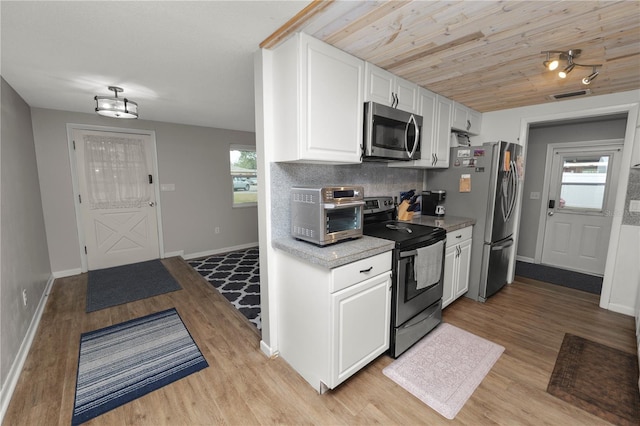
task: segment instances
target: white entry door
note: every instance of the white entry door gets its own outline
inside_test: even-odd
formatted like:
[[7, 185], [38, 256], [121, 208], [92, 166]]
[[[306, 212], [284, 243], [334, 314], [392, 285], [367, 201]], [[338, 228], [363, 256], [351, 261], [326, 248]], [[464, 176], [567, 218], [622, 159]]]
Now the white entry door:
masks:
[[153, 153], [154, 147], [150, 135], [74, 129], [72, 135], [75, 155], [79, 195], [78, 200], [84, 238], [88, 269], [93, 270], [145, 261], [160, 257], [155, 189], [156, 174], [154, 168]]
[[547, 204], [547, 212], [541, 261], [544, 264], [594, 275], [603, 276], [613, 215], [616, 181], [619, 169], [621, 145], [596, 147], [564, 148], [554, 148], [550, 169], [551, 173]]

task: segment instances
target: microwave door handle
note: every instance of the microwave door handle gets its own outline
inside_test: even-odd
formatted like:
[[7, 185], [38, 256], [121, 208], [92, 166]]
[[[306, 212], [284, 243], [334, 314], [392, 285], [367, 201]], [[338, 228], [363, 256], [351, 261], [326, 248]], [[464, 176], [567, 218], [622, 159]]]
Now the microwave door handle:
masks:
[[[417, 121], [412, 113], [409, 119], [406, 124], [405, 131], [405, 150], [408, 155], [409, 159], [413, 158], [418, 145], [417, 145], [419, 138], [419, 129], [417, 125]], [[408, 151], [408, 131], [410, 124], [411, 126], [412, 120], [416, 131], [414, 138], [414, 142], [412, 151]]]

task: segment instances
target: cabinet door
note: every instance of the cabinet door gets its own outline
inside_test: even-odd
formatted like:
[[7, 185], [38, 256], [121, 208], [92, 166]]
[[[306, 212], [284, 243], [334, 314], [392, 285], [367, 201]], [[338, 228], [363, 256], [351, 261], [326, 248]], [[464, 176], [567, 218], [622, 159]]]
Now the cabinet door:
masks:
[[331, 374], [329, 387], [333, 388], [356, 372], [379, 355], [386, 351], [389, 346], [391, 298], [391, 286], [390, 271], [338, 292], [332, 294], [332, 346], [330, 352], [332, 356]]
[[468, 132], [473, 135], [478, 135], [481, 133], [482, 117], [482, 113], [478, 112], [474, 110], [469, 110], [468, 118], [470, 122], [470, 128]]
[[437, 118], [435, 140], [434, 139], [435, 148], [434, 150], [436, 157], [435, 167], [449, 167], [450, 138], [451, 136], [451, 123], [453, 104], [451, 100], [438, 95], [436, 101]]
[[364, 92], [365, 101], [371, 101], [389, 106], [391, 106], [394, 100], [393, 95], [395, 88], [395, 76], [391, 73], [370, 63], [366, 63], [365, 68], [365, 94]]
[[398, 101], [396, 107], [398, 109], [410, 112], [414, 114], [418, 112], [418, 86], [410, 81], [397, 77], [394, 91]]
[[454, 292], [455, 282], [457, 278], [457, 270], [458, 254], [457, 245], [445, 248], [445, 261], [443, 281], [443, 285], [442, 308], [444, 308], [454, 301]]
[[451, 124], [451, 128], [457, 130], [464, 131], [468, 131], [471, 123], [468, 123], [468, 109], [465, 105], [454, 102], [453, 107], [453, 115]]
[[471, 254], [471, 239], [469, 239], [459, 244], [460, 250], [459, 249], [457, 279], [455, 283], [454, 294], [454, 300], [460, 297], [468, 291], [469, 283], [469, 277]]
[[[299, 115], [301, 144], [300, 155], [302, 159], [348, 163], [360, 163], [361, 146], [363, 135], [363, 93], [364, 61], [311, 37], [306, 36], [302, 38], [300, 79], [302, 99], [300, 101], [301, 110]], [[291, 117], [292, 122], [297, 117]]]

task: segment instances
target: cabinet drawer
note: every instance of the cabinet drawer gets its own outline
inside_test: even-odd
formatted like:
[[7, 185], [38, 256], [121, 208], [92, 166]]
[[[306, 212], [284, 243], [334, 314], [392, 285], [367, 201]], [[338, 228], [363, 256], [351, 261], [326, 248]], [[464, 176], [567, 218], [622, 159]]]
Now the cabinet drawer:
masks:
[[447, 234], [446, 246], [451, 246], [466, 240], [472, 238], [472, 232], [473, 226], [469, 226], [464, 228], [449, 232]]
[[391, 250], [374, 256], [351, 263], [337, 268], [331, 269], [331, 282], [329, 291], [332, 293], [346, 288], [357, 283], [373, 277], [387, 271], [391, 271], [391, 263], [392, 259]]

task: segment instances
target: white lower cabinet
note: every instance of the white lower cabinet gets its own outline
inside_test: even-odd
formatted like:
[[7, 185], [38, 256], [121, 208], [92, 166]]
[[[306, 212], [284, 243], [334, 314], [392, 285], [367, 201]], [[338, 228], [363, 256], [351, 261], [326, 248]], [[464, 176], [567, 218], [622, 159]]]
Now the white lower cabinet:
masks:
[[458, 230], [447, 233], [447, 237], [445, 253], [445, 263], [442, 307], [444, 308], [468, 291], [471, 254], [472, 230], [472, 225]]
[[280, 356], [286, 361], [319, 392], [334, 388], [388, 349], [389, 345], [391, 298], [391, 251], [332, 269], [328, 269], [302, 260], [284, 252], [277, 251], [277, 266], [281, 271], [282, 281], [278, 283], [278, 343]]

